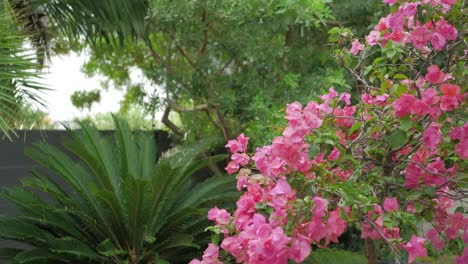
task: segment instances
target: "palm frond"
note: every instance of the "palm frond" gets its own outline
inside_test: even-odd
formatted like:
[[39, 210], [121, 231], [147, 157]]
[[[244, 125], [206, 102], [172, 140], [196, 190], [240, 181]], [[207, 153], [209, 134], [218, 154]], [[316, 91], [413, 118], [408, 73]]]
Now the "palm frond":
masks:
[[46, 88], [40, 84], [40, 77], [39, 66], [35, 61], [35, 56], [33, 50], [26, 48], [26, 35], [20, 30], [21, 26], [17, 22], [11, 15], [11, 9], [7, 0], [0, 0], [0, 131], [11, 140], [11, 133], [10, 129], [14, 126], [15, 120], [20, 119], [19, 110], [23, 104], [34, 102], [41, 103], [39, 98], [40, 92]]
[[104, 41], [105, 43], [118, 45], [129, 38], [140, 37], [144, 37], [148, 35], [148, 21], [146, 20], [149, 4], [149, 0], [101, 0], [99, 1], [87, 0], [76, 1], [72, 0], [59, 0], [55, 1], [43, 0], [31, 0], [27, 2], [31, 10], [43, 10], [45, 15], [47, 15], [52, 24], [53, 29], [69, 39], [71, 42], [85, 40], [90, 44], [95, 45]]

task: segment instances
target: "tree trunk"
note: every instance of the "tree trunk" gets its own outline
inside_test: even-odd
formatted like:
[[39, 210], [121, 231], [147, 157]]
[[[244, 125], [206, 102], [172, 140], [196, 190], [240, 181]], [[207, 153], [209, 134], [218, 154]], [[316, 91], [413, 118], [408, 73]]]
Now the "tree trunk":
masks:
[[368, 238], [366, 238], [365, 241], [366, 255], [368, 260], [368, 264], [377, 264], [377, 257], [375, 244], [373, 240]]

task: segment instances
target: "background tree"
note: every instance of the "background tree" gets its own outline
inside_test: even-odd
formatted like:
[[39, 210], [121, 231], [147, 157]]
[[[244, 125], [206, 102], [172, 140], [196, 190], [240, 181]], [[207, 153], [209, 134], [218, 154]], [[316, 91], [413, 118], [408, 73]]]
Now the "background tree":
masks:
[[[87, 73], [102, 73], [117, 85], [130, 89], [128, 72], [138, 67], [154, 86], [154, 90], [148, 92], [150, 111], [158, 110], [165, 112], [162, 122], [176, 134], [193, 139], [215, 134], [222, 134], [226, 138], [244, 128], [256, 139], [263, 141], [266, 136], [260, 124], [271, 118], [268, 114], [284, 103], [299, 98], [309, 98], [332, 84], [341, 90], [351, 90], [346, 73], [336, 65], [325, 46], [327, 24], [347, 24], [361, 31], [363, 23], [350, 20], [350, 14], [360, 14], [363, 21], [370, 18], [377, 1], [366, 1], [351, 6], [345, 1], [308, 0], [286, 1], [279, 0], [271, 1], [260, 0], [250, 1], [184, 1], [144, 0], [130, 1], [126, 0], [112, 1], [53, 1], [35, 0], [30, 2], [31, 7], [44, 10], [51, 22], [54, 31], [60, 36], [59, 47], [78, 50], [87, 47], [91, 50], [91, 58], [84, 68]], [[181, 126], [175, 125], [167, 116], [172, 111], [180, 114]]]

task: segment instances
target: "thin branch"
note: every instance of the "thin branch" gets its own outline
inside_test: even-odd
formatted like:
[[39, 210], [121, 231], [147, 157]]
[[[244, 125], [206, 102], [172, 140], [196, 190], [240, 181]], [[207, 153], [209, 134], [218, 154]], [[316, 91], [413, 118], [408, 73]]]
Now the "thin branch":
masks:
[[224, 138], [226, 141], [230, 139], [229, 130], [227, 125], [225, 121], [216, 108], [215, 107], [214, 112], [216, 117], [220, 124], [220, 127], [222, 131]]
[[143, 35], [141, 36], [145, 41], [143, 42], [145, 42], [150, 51], [151, 55], [159, 64], [163, 65], [163, 61], [161, 57], [154, 49], [151, 43], [150, 39], [146, 39]]
[[421, 163], [410, 160], [407, 161], [410, 163], [412, 163], [419, 166], [421, 168], [427, 172], [432, 174], [435, 175], [443, 177], [447, 177], [445, 175], [435, 172], [431, 171], [428, 169], [422, 164]]
[[185, 137], [185, 132], [174, 124], [173, 122], [169, 120], [170, 106], [168, 105], [165, 110], [163, 115], [162, 120], [163, 124], [164, 124], [176, 134], [182, 137]]
[[[203, 35], [203, 41], [199, 49], [199, 53], [202, 54], [204, 54], [207, 47], [208, 41], [208, 32], [211, 26], [211, 23], [209, 23], [204, 30]], [[202, 16], [202, 20], [201, 18], [203, 25], [206, 21], [207, 15], [206, 10], [204, 10]]]
[[179, 105], [170, 99], [166, 99], [167, 103], [168, 103], [169, 107], [175, 111], [180, 112], [191, 112], [203, 110], [207, 110], [208, 108], [209, 107], [205, 104], [197, 105], [189, 107], [183, 107]]
[[396, 246], [390, 241], [388, 239], [383, 233], [377, 226], [377, 225], [368, 218], [365, 216], [363, 216], [363, 220], [368, 224], [372, 225], [373, 227], [379, 234], [383, 239], [390, 247], [395, 254], [395, 262], [396, 264], [400, 264], [399, 255], [400, 257], [400, 252]]

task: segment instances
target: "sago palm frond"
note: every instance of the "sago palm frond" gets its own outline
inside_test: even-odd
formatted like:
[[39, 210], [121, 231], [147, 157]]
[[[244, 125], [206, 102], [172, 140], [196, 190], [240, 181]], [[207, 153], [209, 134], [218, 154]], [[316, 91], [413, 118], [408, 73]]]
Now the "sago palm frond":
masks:
[[[27, 154], [49, 171], [34, 170], [34, 177], [22, 180], [23, 187], [6, 189], [0, 196], [16, 205], [22, 212], [18, 217], [0, 217], [0, 237], [23, 242], [32, 246], [33, 250], [19, 251], [12, 249], [0, 249], [0, 254], [10, 254], [17, 263], [33, 263], [38, 259], [46, 261], [60, 261], [69, 263], [153, 263], [157, 258], [166, 259], [174, 263], [183, 263], [203, 244], [210, 239], [204, 230], [209, 223], [205, 220], [208, 209], [214, 205], [221, 206], [234, 201], [237, 195], [235, 191], [235, 178], [226, 176], [218, 176], [197, 184], [193, 181], [192, 174], [205, 166], [207, 161], [199, 158], [200, 154], [210, 148], [209, 142], [203, 141], [189, 147], [181, 147], [171, 150], [157, 160], [154, 138], [145, 133], [132, 133], [126, 123], [115, 120], [116, 131], [113, 138], [104, 137], [94, 128], [84, 125], [82, 129], [77, 131], [70, 130], [71, 138], [63, 143], [67, 152], [46, 144], [39, 144]], [[41, 192], [40, 197], [30, 190]]]

